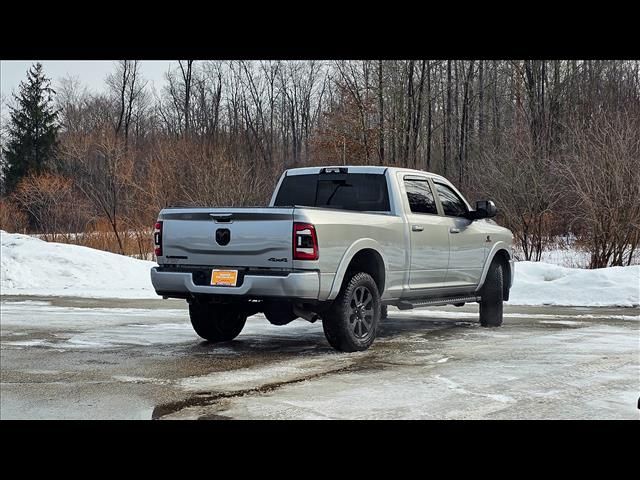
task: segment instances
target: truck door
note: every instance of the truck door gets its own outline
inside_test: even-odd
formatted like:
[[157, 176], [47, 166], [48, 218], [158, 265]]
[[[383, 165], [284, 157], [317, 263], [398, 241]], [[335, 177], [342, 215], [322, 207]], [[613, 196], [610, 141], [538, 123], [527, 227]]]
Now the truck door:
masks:
[[486, 235], [481, 226], [483, 222], [473, 221], [465, 217], [469, 210], [466, 203], [458, 193], [450, 186], [435, 180], [434, 184], [444, 213], [448, 230], [450, 250], [448, 269], [446, 280], [447, 286], [455, 286], [478, 285], [487, 253], [486, 244]]
[[449, 227], [447, 218], [439, 216], [433, 191], [427, 177], [416, 175], [405, 175], [403, 179], [406, 200], [405, 209], [410, 239], [410, 260], [409, 285], [412, 295], [424, 289], [445, 286], [449, 257]]

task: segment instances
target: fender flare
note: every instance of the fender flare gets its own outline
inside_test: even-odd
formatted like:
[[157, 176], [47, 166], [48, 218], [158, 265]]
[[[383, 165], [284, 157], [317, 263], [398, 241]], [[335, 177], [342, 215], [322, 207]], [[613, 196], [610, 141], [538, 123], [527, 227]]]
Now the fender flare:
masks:
[[[497, 241], [492, 247], [486, 259], [480, 279], [476, 292], [480, 291], [483, 286], [491, 264], [496, 255], [498, 251], [502, 250], [506, 251], [510, 259], [512, 258], [511, 249], [507, 243], [502, 241]], [[509, 272], [512, 274], [514, 272]]]
[[[383, 264], [386, 280], [388, 272], [381, 246], [376, 240], [369, 238], [363, 238], [356, 241], [347, 248], [338, 265], [327, 300], [334, 300], [338, 295], [343, 282], [344, 276], [349, 265], [354, 256], [359, 252], [365, 249], [369, 249], [373, 250], [380, 255]], [[380, 292], [381, 297], [384, 292]]]

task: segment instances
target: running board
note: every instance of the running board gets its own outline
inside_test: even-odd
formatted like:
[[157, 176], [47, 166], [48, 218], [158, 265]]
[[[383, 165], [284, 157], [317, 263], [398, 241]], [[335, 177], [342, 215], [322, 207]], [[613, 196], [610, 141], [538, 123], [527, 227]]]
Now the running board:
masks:
[[438, 306], [461, 303], [476, 302], [480, 301], [481, 297], [479, 296], [459, 296], [457, 297], [447, 297], [435, 298], [427, 300], [405, 301], [401, 301], [394, 305], [400, 310], [409, 310], [415, 308], [434, 306]]

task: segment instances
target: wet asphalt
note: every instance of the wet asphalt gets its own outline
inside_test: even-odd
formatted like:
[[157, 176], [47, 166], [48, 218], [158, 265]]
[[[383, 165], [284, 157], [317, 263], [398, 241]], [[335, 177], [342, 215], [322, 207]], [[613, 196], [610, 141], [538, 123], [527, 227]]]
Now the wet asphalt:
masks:
[[380, 326], [376, 342], [369, 351], [349, 354], [335, 352], [325, 341], [320, 322], [312, 324], [300, 319], [286, 326], [271, 326], [261, 314], [250, 318], [242, 334], [233, 341], [220, 344], [205, 343], [191, 329], [185, 302], [176, 300], [123, 300], [3, 296], [0, 305], [0, 419], [335, 419], [368, 418], [379, 419], [572, 418], [638, 418], [637, 401], [640, 391], [640, 308], [591, 308], [506, 306], [504, 327], [486, 330], [478, 325], [477, 306], [439, 307], [402, 312], [394, 310]]

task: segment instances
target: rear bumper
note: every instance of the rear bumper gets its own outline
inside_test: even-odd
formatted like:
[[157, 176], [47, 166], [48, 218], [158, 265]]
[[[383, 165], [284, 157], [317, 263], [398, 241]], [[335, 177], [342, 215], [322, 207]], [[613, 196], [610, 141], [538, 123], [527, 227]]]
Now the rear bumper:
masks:
[[151, 280], [155, 290], [160, 295], [183, 294], [181, 295], [196, 294], [225, 295], [236, 297], [244, 296], [253, 297], [277, 297], [296, 298], [314, 300], [318, 299], [320, 283], [318, 272], [292, 272], [285, 276], [275, 276], [245, 275], [242, 285], [235, 287], [228, 287], [197, 285], [193, 282], [192, 272], [176, 272], [158, 271], [158, 267], [152, 267], [151, 272]]

